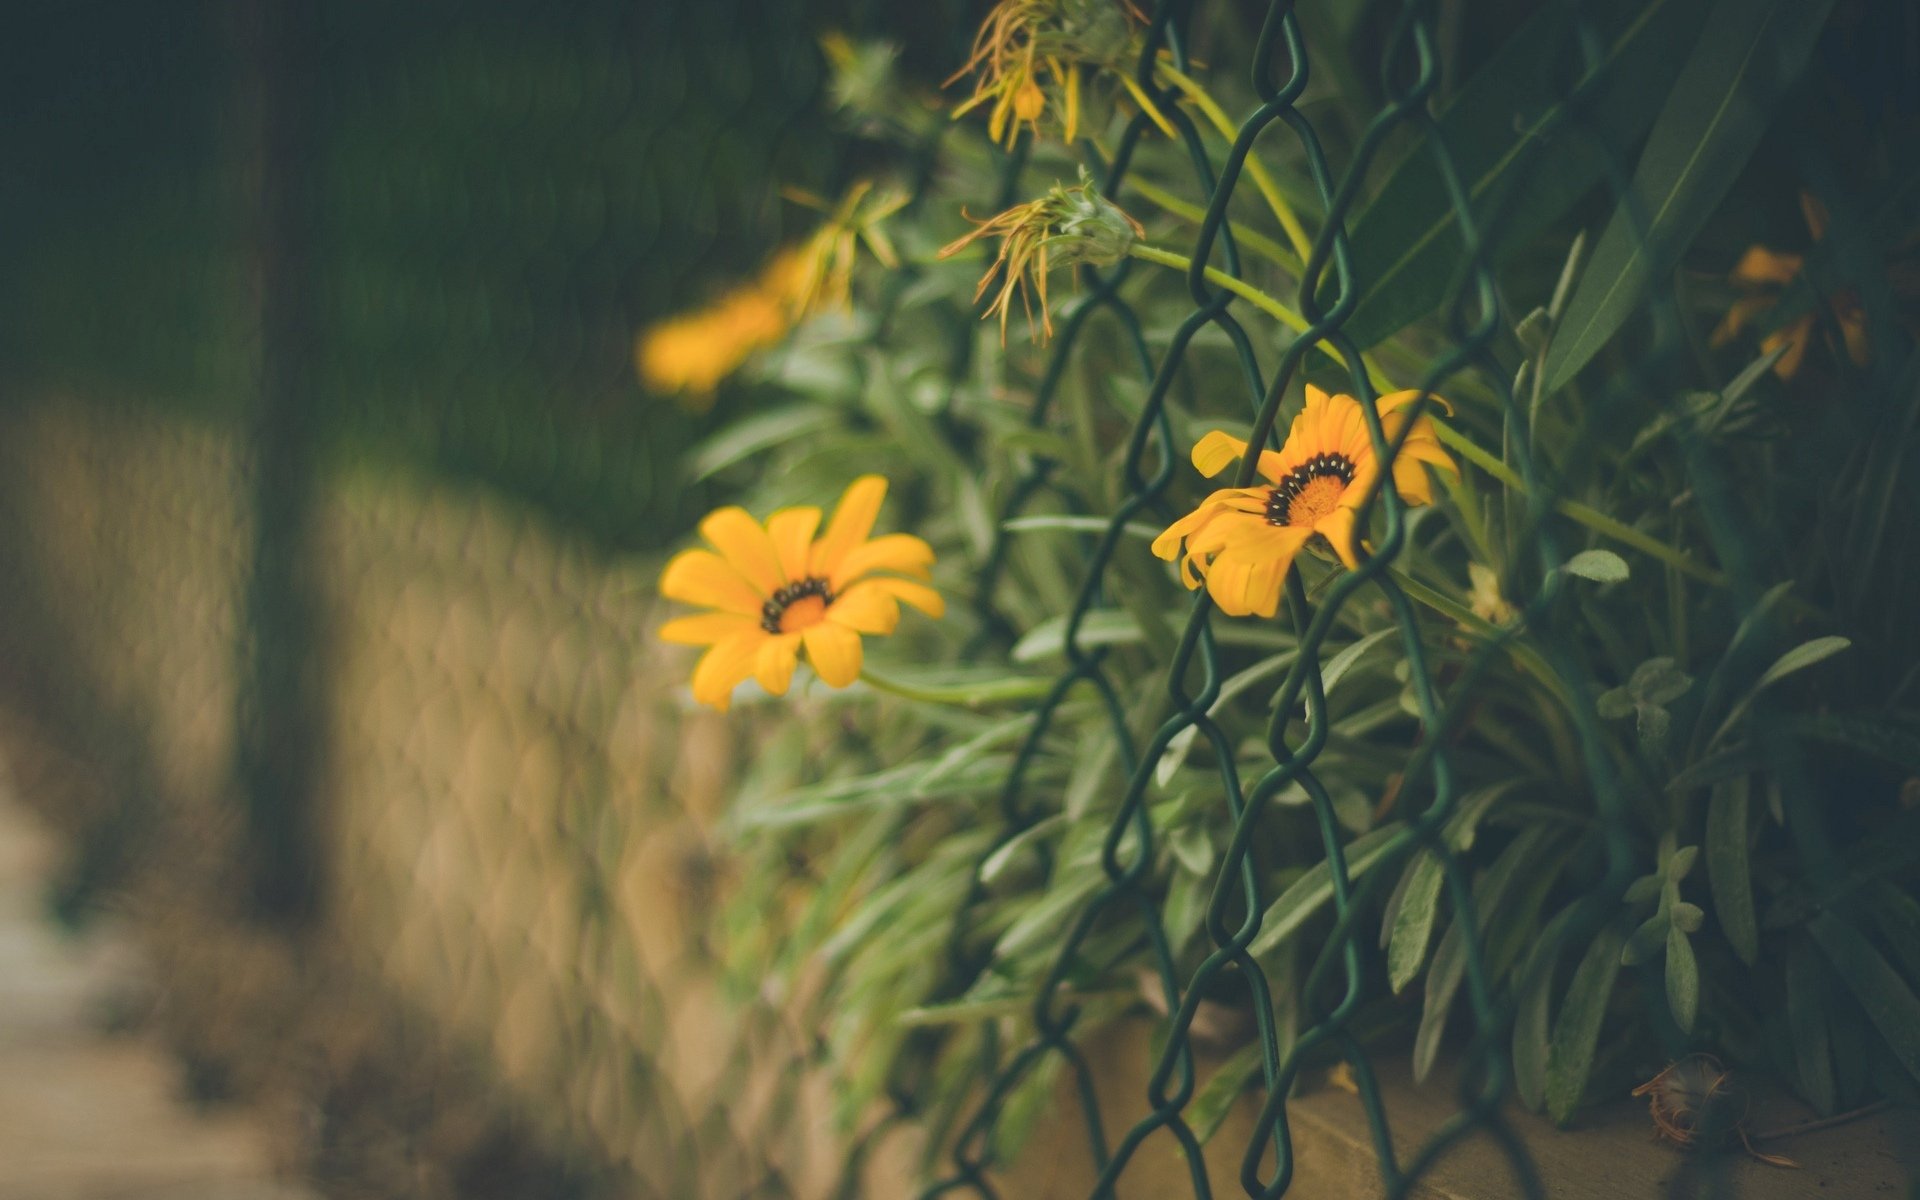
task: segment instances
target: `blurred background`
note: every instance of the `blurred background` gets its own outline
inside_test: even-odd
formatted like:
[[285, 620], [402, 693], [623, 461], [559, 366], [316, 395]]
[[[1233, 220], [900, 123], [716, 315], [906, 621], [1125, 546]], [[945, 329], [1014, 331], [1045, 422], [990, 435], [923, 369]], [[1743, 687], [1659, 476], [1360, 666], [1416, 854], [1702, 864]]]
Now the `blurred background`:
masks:
[[[805, 214], [778, 200], [778, 184], [836, 191], [845, 169], [813, 102], [824, 71], [815, 33], [870, 23], [875, 4], [729, 0], [84, 2], [16, 10], [0, 52], [0, 730], [11, 803], [36, 809], [66, 836], [52, 902], [63, 921], [131, 923], [151, 960], [117, 1019], [159, 1031], [181, 1057], [182, 1092], [199, 1104], [239, 1100], [266, 1113], [277, 1165], [339, 1196], [787, 1195], [831, 1188], [840, 1165], [793, 1079], [754, 1091], [806, 1051], [772, 1030], [718, 1024], [699, 933], [715, 869], [707, 844], [728, 754], [724, 726], [677, 716], [677, 674], [654, 664], [646, 586], [705, 500], [679, 476], [682, 450], [753, 396], [704, 412], [644, 392], [633, 370], [634, 331], [750, 272]], [[958, 4], [887, 14], [893, 35], [964, 36]]]

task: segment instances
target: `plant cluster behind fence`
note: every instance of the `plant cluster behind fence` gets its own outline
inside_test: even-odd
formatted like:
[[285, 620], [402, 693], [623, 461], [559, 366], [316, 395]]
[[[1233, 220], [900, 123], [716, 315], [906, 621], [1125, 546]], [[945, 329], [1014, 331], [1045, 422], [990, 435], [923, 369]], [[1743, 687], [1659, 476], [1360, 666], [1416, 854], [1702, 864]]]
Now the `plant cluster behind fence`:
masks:
[[[1681, 1143], [1765, 1139], [1733, 1111], [1671, 1119], [1676, 1084], [1712, 1061], [1782, 1085], [1822, 1115], [1913, 1096], [1920, 1073], [1920, 741], [1911, 528], [1916, 405], [1913, 55], [1890, 5], [1723, 0], [1317, 6], [1005, 0], [981, 12], [820, 30], [822, 162], [785, 196], [799, 236], [722, 297], [673, 317], [609, 280], [644, 205], [585, 167], [494, 211], [487, 152], [393, 170], [408, 127], [354, 122], [422, 81], [406, 57], [339, 52], [354, 85], [278, 99], [258, 136], [266, 275], [313, 294], [261, 304], [257, 419], [193, 435], [221, 470], [117, 469], [161, 423], [47, 398], [91, 373], [54, 360], [10, 386], [8, 515], [14, 674], [63, 697], [62, 725], [113, 720], [143, 749], [119, 767], [240, 826], [217, 878], [241, 866], [254, 904], [295, 930], [331, 929], [399, 993], [487, 1050], [516, 1102], [559, 1112], [542, 1129], [661, 1194], [856, 1194], [898, 1169], [926, 1195], [1013, 1196], [1030, 1136], [1057, 1147], [1064, 1111], [1093, 1196], [1120, 1195], [1172, 1161], [1184, 1195], [1281, 1197], [1297, 1178], [1295, 1096], [1329, 1076], [1356, 1091], [1383, 1188], [1406, 1195], [1466, 1139], [1491, 1139], [1518, 1195], [1553, 1192], [1520, 1130], [1651, 1083], [1655, 1123]], [[556, 237], [474, 296], [474, 328], [520, 338], [514, 372], [477, 416], [427, 367], [413, 403], [499, 434], [448, 439], [430, 416], [318, 420], [300, 406], [393, 377], [356, 331], [408, 294], [398, 219], [448, 169], [450, 211]], [[657, 100], [627, 62], [544, 29], [545, 41], [448, 43], [435, 81], [522, 96], [529, 139], [550, 120], [605, 150]], [[709, 546], [659, 562], [630, 550], [686, 523], [607, 464], [645, 464], [729, 501], [699, 526]], [[203, 565], [141, 557], [213, 479], [222, 552]], [[1397, 1129], [1387, 1066], [1457, 1095], [1457, 1115], [1418, 1142]], [[165, 819], [132, 803], [92, 824], [103, 872]], [[617, 326], [653, 399], [630, 419], [597, 351]], [[732, 1004], [721, 1068], [679, 1054], [717, 987]], [[1121, 1095], [1096, 1057], [1113, 1037], [1145, 1039], [1149, 1069]], [[792, 1114], [829, 1114], [846, 1154], [826, 1164]], [[718, 105], [729, 77], [646, 60]], [[318, 182], [315, 213], [278, 197], [276, 166]], [[418, 274], [453, 314], [460, 271], [438, 258]], [[555, 417], [527, 399], [558, 379], [589, 399]], [[225, 661], [198, 690], [187, 722], [167, 695]], [[747, 231], [765, 212], [734, 196], [722, 218]], [[290, 24], [248, 36], [271, 65]], [[435, 469], [399, 484], [385, 470], [406, 455]], [[480, 477], [521, 501], [458, 490]], [[531, 469], [546, 517], [523, 511]]]

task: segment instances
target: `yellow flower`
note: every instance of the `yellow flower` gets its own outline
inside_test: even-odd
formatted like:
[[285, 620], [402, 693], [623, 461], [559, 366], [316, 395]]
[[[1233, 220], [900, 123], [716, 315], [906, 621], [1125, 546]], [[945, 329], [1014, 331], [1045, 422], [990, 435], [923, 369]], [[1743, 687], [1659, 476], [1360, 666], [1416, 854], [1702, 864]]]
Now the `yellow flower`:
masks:
[[1470, 584], [1469, 597], [1469, 609], [1477, 616], [1494, 626], [1505, 626], [1517, 618], [1519, 612], [1501, 593], [1498, 572], [1478, 562], [1468, 562], [1467, 567]]
[[783, 338], [792, 321], [792, 300], [804, 278], [804, 264], [799, 253], [788, 249], [775, 256], [756, 279], [739, 287], [706, 308], [667, 319], [643, 330], [635, 341], [635, 362], [641, 380], [658, 393], [688, 395], [698, 408], [705, 408], [719, 382], [739, 368], [754, 352]]
[[[1099, 193], [1083, 169], [1081, 182], [1072, 186], [1057, 184], [1043, 197], [1016, 206], [977, 224], [975, 230], [939, 249], [941, 260], [956, 255], [981, 237], [996, 236], [1002, 239], [999, 254], [980, 280], [975, 295], [976, 303], [997, 279], [1001, 285], [982, 318], [999, 314], [1003, 345], [1012, 297], [1018, 291], [1035, 342], [1051, 336], [1046, 276], [1053, 267], [1082, 264], [1108, 267], [1122, 260], [1145, 232], [1139, 222]], [[1033, 321], [1035, 299], [1041, 315], [1038, 329]]]
[[672, 558], [659, 585], [663, 596], [715, 610], [670, 621], [659, 632], [665, 641], [709, 647], [691, 677], [694, 700], [725, 712], [734, 688], [751, 676], [773, 695], [785, 694], [802, 648], [815, 673], [831, 687], [846, 687], [860, 675], [863, 635], [885, 635], [897, 625], [901, 601], [935, 618], [945, 611], [941, 596], [926, 584], [876, 571], [926, 578], [935, 556], [924, 540], [904, 533], [869, 537], [888, 485], [883, 477], [868, 475], [849, 485], [823, 535], [815, 537], [823, 515], [818, 507], [794, 507], [775, 512], [763, 526], [740, 507], [721, 508], [702, 521], [699, 531], [713, 549], [690, 549]]
[[[1752, 320], [1775, 307], [1786, 289], [1800, 277], [1804, 267], [1804, 256], [1751, 245], [1734, 268], [1731, 278], [1746, 294], [1736, 300], [1710, 338], [1711, 345], [1718, 347], [1736, 338]], [[1790, 379], [1800, 370], [1817, 322], [1817, 313], [1811, 309], [1768, 333], [1761, 341], [1762, 352], [1770, 352], [1782, 345], [1788, 347], [1774, 365], [1774, 372], [1783, 379]], [[1864, 312], [1857, 294], [1843, 289], [1827, 299], [1849, 357], [1856, 365], [1865, 365], [1869, 358]], [[1804, 193], [1801, 197], [1803, 215], [1815, 244], [1824, 239], [1829, 215], [1819, 201]]]
[[829, 309], [851, 309], [852, 275], [862, 243], [886, 269], [896, 269], [900, 262], [896, 249], [880, 223], [906, 205], [911, 197], [899, 190], [876, 191], [873, 180], [862, 180], [853, 185], [836, 205], [800, 189], [785, 189], [785, 197], [827, 214], [826, 220], [795, 252], [791, 274], [783, 283], [784, 295], [797, 319]]
[[[1282, 450], [1261, 450], [1256, 468], [1265, 485], [1215, 491], [1155, 539], [1152, 552], [1169, 561], [1181, 556], [1181, 575], [1189, 590], [1205, 585], [1216, 604], [1228, 615], [1274, 616], [1293, 557], [1316, 535], [1324, 538], [1348, 568], [1359, 566], [1358, 511], [1378, 487], [1380, 471], [1359, 403], [1348, 395], [1330, 395], [1308, 384], [1305, 408], [1293, 423]], [[1402, 500], [1411, 505], [1431, 504], [1432, 494], [1423, 463], [1454, 474], [1458, 468], [1437, 440], [1431, 420], [1423, 415], [1415, 421], [1391, 466], [1394, 486]], [[1203, 437], [1191, 452], [1195, 467], [1210, 478], [1245, 456], [1248, 444], [1216, 430]], [[1406, 425], [1407, 408], [1423, 394], [1409, 390], [1383, 396], [1377, 404], [1386, 438], [1392, 442]]]
[[981, 25], [967, 61], [947, 84], [975, 72], [975, 92], [952, 113], [956, 119], [978, 107], [990, 104], [988, 128], [991, 139], [1012, 147], [1023, 125], [1038, 134], [1041, 120], [1050, 106], [1058, 109], [1064, 139], [1072, 143], [1078, 132], [1084, 66], [1108, 71], [1171, 137], [1171, 127], [1123, 67], [1137, 51], [1135, 27], [1142, 19], [1131, 4], [1114, 0], [999, 0]]

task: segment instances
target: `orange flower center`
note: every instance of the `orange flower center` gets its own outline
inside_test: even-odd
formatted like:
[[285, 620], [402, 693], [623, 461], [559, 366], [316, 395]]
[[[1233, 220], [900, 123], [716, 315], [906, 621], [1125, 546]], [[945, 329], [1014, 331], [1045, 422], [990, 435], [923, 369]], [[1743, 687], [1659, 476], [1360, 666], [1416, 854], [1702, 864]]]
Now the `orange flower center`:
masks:
[[827, 580], [815, 576], [784, 585], [762, 606], [761, 627], [766, 633], [775, 634], [798, 632], [819, 623], [834, 598]]
[[1342, 453], [1324, 452], [1294, 468], [1270, 491], [1265, 514], [1268, 523], [1277, 526], [1311, 527], [1332, 512], [1355, 475], [1356, 465]]

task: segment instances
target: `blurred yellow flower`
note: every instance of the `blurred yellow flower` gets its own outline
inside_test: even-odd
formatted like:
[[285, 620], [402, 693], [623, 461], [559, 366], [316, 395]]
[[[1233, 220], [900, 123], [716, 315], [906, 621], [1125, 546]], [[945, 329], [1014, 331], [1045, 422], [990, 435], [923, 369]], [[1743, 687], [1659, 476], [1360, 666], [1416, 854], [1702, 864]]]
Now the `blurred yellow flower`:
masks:
[[1057, 110], [1063, 138], [1070, 143], [1078, 136], [1084, 68], [1108, 71], [1171, 137], [1171, 127], [1124, 67], [1138, 49], [1134, 31], [1142, 19], [1132, 4], [1119, 0], [1000, 0], [982, 23], [965, 64], [946, 82], [950, 85], [971, 72], [976, 76], [974, 92], [953, 111], [955, 119], [989, 104], [988, 129], [991, 139], [1012, 147], [1023, 126], [1038, 134], [1041, 121], [1050, 107]]
[[792, 321], [792, 297], [805, 267], [798, 252], [786, 249], [774, 257], [758, 278], [731, 291], [707, 307], [664, 320], [641, 331], [635, 342], [635, 363], [643, 383], [659, 393], [684, 395], [697, 410], [707, 407], [719, 382], [739, 368], [753, 353], [783, 338]]
[[788, 197], [828, 214], [824, 223], [802, 243], [778, 251], [755, 279], [734, 289], [707, 307], [667, 319], [642, 330], [635, 342], [635, 363], [642, 381], [656, 392], [683, 395], [697, 411], [708, 406], [719, 383], [739, 368], [753, 353], [780, 340], [800, 320], [830, 308], [851, 309], [851, 283], [858, 245], [863, 244], [889, 270], [899, 265], [898, 255], [880, 223], [904, 205], [909, 197], [898, 191], [877, 192], [871, 180], [856, 183], [836, 205], [794, 189]]
[[[1266, 485], [1217, 490], [1155, 539], [1152, 553], [1170, 561], [1180, 557], [1182, 579], [1190, 590], [1204, 585], [1223, 614], [1275, 616], [1287, 573], [1298, 551], [1318, 534], [1350, 569], [1359, 566], [1358, 511], [1378, 487], [1380, 471], [1359, 402], [1347, 395], [1330, 395], [1308, 384], [1304, 411], [1295, 419], [1281, 451], [1261, 450], [1256, 468]], [[1392, 464], [1393, 486], [1409, 506], [1432, 503], [1431, 487], [1422, 463], [1455, 474], [1458, 467], [1437, 440], [1431, 420], [1423, 415], [1415, 421]], [[1217, 430], [1202, 437], [1191, 452], [1194, 466], [1211, 478], [1248, 454], [1248, 444]], [[1410, 390], [1385, 395], [1377, 404], [1387, 440], [1398, 438], [1408, 419], [1406, 409], [1424, 393]]]
[[847, 687], [861, 674], [863, 635], [886, 635], [896, 627], [902, 602], [936, 618], [944, 613], [943, 599], [929, 585], [899, 575], [926, 579], [935, 556], [925, 540], [904, 533], [869, 537], [889, 483], [871, 474], [855, 480], [845, 491], [823, 535], [815, 537], [823, 515], [817, 507], [795, 507], [773, 513], [764, 526], [739, 507], [720, 508], [702, 521], [699, 531], [713, 549], [689, 549], [671, 559], [660, 580], [661, 595], [714, 610], [670, 621], [658, 632], [667, 641], [708, 647], [691, 677], [694, 700], [725, 712], [735, 688], [751, 676], [773, 695], [785, 694], [802, 648], [815, 673], [830, 687]]
[[[1732, 271], [1731, 278], [1746, 294], [1734, 302], [1709, 341], [1717, 348], [1736, 337], [1756, 318], [1777, 306], [1787, 288], [1801, 276], [1805, 263], [1803, 255], [1775, 251], [1759, 245], [1750, 246]], [[1760, 342], [1763, 353], [1784, 345], [1788, 347], [1775, 362], [1773, 370], [1780, 378], [1789, 379], [1798, 373], [1813, 337], [1818, 317], [1817, 305], [1768, 333]], [[1864, 312], [1858, 297], [1851, 290], [1841, 290], [1826, 299], [1849, 357], [1856, 365], [1865, 365], [1869, 358]], [[1815, 244], [1825, 239], [1829, 217], [1824, 207], [1812, 195], [1801, 194], [1802, 213]]]

